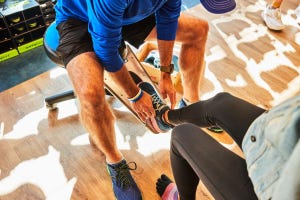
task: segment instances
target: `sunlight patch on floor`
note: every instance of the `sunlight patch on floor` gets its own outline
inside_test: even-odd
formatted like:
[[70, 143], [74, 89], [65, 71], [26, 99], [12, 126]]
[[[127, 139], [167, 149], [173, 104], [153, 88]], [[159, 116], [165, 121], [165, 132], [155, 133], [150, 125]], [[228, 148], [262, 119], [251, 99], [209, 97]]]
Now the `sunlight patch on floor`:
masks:
[[[78, 108], [76, 104], [76, 100], [75, 99], [71, 99], [71, 100], [61, 102], [58, 104], [58, 108], [59, 112], [58, 110], [57, 120], [66, 118], [73, 115], [77, 115], [78, 113]], [[49, 112], [51, 112], [50, 110]]]
[[90, 144], [89, 140], [89, 136], [88, 138], [89, 134], [88, 133], [84, 133], [86, 134], [83, 134], [72, 139], [70, 143], [72, 146], [81, 146], [88, 145]]
[[70, 199], [75, 184], [77, 179], [74, 177], [69, 180], [67, 179], [62, 166], [60, 162], [60, 153], [51, 146], [48, 147], [49, 152], [45, 155], [40, 157], [24, 161], [20, 163], [12, 170], [8, 176], [0, 180], [0, 195], [6, 195], [16, 190], [20, 186], [28, 184], [32, 184], [36, 186], [42, 190], [44, 195], [45, 195], [45, 199], [53, 200], [62, 199], [66, 200]]
[[227, 79], [225, 79], [226, 83], [231, 87], [244, 87], [248, 84], [246, 82], [240, 74], [237, 75], [235, 80]]
[[297, 32], [295, 35], [295, 41], [299, 46], [300, 44], [300, 32]]
[[0, 140], [7, 139], [21, 139], [31, 135], [38, 135], [39, 131], [38, 130], [37, 124], [41, 121], [48, 118], [48, 110], [44, 109], [46, 108], [41, 108], [26, 115], [22, 118], [13, 126], [13, 130], [7, 133], [4, 133], [1, 139], [1, 137], [0, 136]]
[[51, 79], [53, 79], [57, 78], [62, 75], [66, 75], [67, 73], [66, 69], [65, 69], [61, 67], [56, 67], [58, 68], [55, 68], [50, 71], [50, 76], [49, 74], [50, 78]]

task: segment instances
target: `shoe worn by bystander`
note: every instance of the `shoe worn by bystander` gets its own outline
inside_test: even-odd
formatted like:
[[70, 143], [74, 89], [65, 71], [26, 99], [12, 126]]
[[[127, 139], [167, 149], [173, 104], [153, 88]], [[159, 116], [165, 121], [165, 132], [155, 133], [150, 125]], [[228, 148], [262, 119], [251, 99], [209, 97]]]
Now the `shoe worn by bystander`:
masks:
[[279, 30], [283, 30], [285, 27], [285, 26], [282, 21], [281, 16], [281, 12], [280, 8], [274, 8], [270, 5], [267, 5], [263, 12], [262, 11], [262, 15], [261, 13], [263, 19], [265, 23], [269, 29], [279, 31]]
[[[115, 164], [107, 164], [107, 169], [112, 179], [113, 190], [116, 198], [118, 200], [142, 200], [142, 195], [139, 189], [132, 176], [131, 175], [129, 170], [135, 170], [137, 167], [135, 162], [131, 162], [127, 163], [124, 159], [120, 162]], [[128, 166], [132, 164], [133, 165], [132, 169], [130, 166]]]

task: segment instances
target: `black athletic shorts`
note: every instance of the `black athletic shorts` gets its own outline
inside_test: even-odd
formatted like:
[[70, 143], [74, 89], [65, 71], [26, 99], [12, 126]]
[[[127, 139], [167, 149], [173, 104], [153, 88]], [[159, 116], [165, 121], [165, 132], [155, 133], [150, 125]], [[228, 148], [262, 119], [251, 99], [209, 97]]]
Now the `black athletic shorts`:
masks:
[[[82, 53], [89, 52], [93, 51], [93, 46], [91, 37], [88, 31], [88, 23], [76, 19], [71, 18], [61, 23], [56, 27], [59, 32], [60, 36], [60, 40], [59, 45], [57, 49], [57, 53], [59, 57], [63, 60], [64, 66], [66, 66], [72, 58]], [[122, 36], [123, 40], [119, 49], [119, 53], [123, 51], [125, 47], [125, 40], [132, 45], [137, 48], [144, 43], [144, 41], [156, 24], [155, 16], [152, 15], [136, 23], [122, 27]]]

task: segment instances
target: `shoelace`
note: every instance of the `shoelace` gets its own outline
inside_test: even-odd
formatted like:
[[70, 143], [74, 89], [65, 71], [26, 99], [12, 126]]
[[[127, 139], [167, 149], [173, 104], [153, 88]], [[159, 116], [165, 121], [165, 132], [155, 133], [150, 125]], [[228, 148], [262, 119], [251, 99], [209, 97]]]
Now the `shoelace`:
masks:
[[154, 109], [160, 112], [165, 106], [162, 102], [160, 98], [157, 94], [153, 94], [151, 95], [152, 97], [152, 101], [154, 105]]
[[[131, 185], [131, 181], [128, 174], [128, 170], [136, 170], [137, 168], [137, 164], [134, 162], [129, 162], [125, 164], [124, 164], [119, 167], [114, 169], [116, 172], [116, 176], [114, 177], [116, 180], [118, 186], [121, 186], [122, 189], [126, 189], [130, 187]], [[133, 164], [133, 167], [130, 167], [129, 164]]]
[[271, 11], [272, 9], [271, 16], [274, 16], [277, 20], [281, 20], [281, 13], [279, 9], [280, 8], [270, 8]]

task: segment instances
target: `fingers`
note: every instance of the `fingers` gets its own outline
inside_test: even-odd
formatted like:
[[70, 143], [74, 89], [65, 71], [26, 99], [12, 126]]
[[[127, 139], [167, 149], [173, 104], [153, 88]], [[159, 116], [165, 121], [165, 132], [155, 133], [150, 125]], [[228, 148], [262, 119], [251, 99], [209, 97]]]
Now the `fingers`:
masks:
[[150, 118], [155, 116], [155, 111], [153, 114], [153, 112], [149, 110], [150, 111], [145, 111], [137, 112], [138, 115], [140, 119], [144, 122], [146, 122], [146, 120]]
[[140, 121], [143, 121], [145, 123], [147, 118], [145, 114], [142, 112], [137, 112], [138, 117], [142, 120]]
[[152, 105], [151, 98], [150, 98], [148, 103], [144, 102], [141, 100], [132, 104], [132, 106], [139, 118], [144, 122], [146, 121], [146, 119], [150, 118], [155, 116], [155, 111]]
[[155, 111], [152, 105], [152, 104], [151, 102], [151, 107], [145, 107], [145, 111], [144, 111], [146, 114], [148, 118], [153, 117], [155, 117]]
[[[143, 107], [141, 112], [140, 110], [141, 115], [147, 119], [148, 118], [155, 117], [155, 112], [153, 108], [154, 107], [144, 107]], [[152, 104], [150, 105], [152, 106]]]
[[161, 95], [163, 99], [166, 99], [168, 95], [167, 96], [167, 92], [162, 92]]
[[170, 93], [169, 96], [170, 101], [171, 105], [171, 109], [174, 109], [176, 104], [176, 91], [174, 91]]

